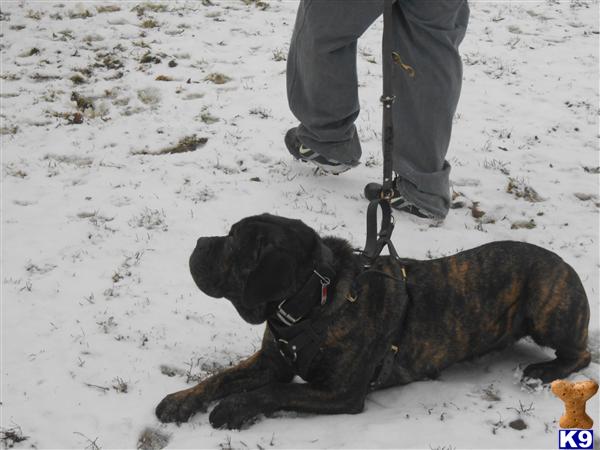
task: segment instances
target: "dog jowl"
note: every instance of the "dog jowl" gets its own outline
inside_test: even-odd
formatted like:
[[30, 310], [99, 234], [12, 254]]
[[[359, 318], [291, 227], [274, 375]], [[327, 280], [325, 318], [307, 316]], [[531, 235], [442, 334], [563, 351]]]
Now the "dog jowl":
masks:
[[[537, 344], [555, 349], [556, 359], [529, 364], [524, 371], [524, 377], [541, 379], [545, 383], [561, 378], [588, 365], [590, 360], [587, 344], [589, 305], [581, 282], [575, 271], [554, 253], [530, 244], [508, 241], [491, 243], [444, 258], [424, 261], [381, 257], [367, 271], [347, 241], [330, 237], [324, 238], [300, 221], [265, 214], [244, 219], [234, 225], [227, 236], [200, 238], [190, 258], [190, 269], [197, 286], [208, 296], [228, 298], [245, 321], [254, 324], [266, 323], [261, 350], [235, 366], [209, 377], [194, 387], [168, 395], [156, 408], [157, 417], [164, 422], [183, 422], [215, 400], [221, 400], [209, 415], [213, 427], [239, 428], [261, 414], [269, 414], [282, 410], [327, 414], [361, 412], [369, 391], [433, 377], [451, 364], [478, 356], [506, 346], [525, 336], [531, 336]], [[300, 375], [307, 384], [290, 383], [295, 375]]]

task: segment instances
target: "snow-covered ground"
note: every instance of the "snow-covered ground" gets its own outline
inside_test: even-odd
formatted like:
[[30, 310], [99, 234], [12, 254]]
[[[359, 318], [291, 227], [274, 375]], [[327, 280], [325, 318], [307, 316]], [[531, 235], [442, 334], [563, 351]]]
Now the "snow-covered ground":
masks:
[[[164, 395], [195, 383], [198, 379], [253, 352], [259, 345], [262, 328], [244, 324], [227, 301], [210, 299], [194, 288], [186, 262], [198, 236], [221, 234], [242, 217], [266, 211], [300, 219], [322, 233], [345, 237], [358, 247], [364, 242], [366, 201], [360, 196], [365, 183], [380, 179], [380, 21], [359, 42], [359, 68], [362, 111], [357, 123], [364, 150], [363, 166], [340, 176], [322, 176], [290, 158], [281, 142], [285, 131], [296, 123], [287, 106], [285, 91], [285, 59], [295, 17], [297, 1], [192, 0], [166, 3], [1, 1], [2, 201], [2, 388], [0, 408], [3, 446], [50, 448], [99, 448], [134, 447], [147, 427], [145, 446], [183, 448], [555, 448], [562, 403], [546, 388], [521, 386], [519, 379], [523, 365], [552, 355], [527, 341], [512, 349], [453, 367], [437, 379], [371, 394], [363, 414], [332, 416], [279, 414], [242, 431], [212, 430], [205, 413], [180, 426], [159, 424], [152, 411]], [[593, 365], [571, 378], [599, 378], [599, 321], [598, 0], [471, 2], [471, 24], [463, 45], [464, 81], [450, 152], [456, 206], [441, 226], [398, 214], [394, 243], [403, 256], [418, 258], [438, 257], [494, 240], [511, 239], [535, 243], [557, 252], [580, 273], [591, 303]], [[587, 407], [598, 424], [598, 395]], [[527, 427], [519, 431], [513, 421], [521, 418]], [[16, 444], [10, 437], [27, 437]]]

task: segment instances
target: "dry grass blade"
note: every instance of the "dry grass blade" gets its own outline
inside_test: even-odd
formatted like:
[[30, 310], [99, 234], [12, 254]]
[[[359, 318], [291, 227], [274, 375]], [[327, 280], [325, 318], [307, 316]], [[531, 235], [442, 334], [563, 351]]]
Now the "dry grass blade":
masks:
[[191, 152], [196, 150], [207, 143], [208, 138], [204, 137], [196, 137], [196, 135], [192, 135], [184, 137], [176, 144], [172, 146], [166, 147], [157, 151], [142, 150], [133, 152], [133, 154], [150, 155], [154, 155], [175, 154], [180, 153]]

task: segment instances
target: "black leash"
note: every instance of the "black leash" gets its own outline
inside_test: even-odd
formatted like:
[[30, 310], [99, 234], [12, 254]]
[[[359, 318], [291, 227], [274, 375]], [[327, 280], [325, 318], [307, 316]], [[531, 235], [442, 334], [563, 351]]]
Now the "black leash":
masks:
[[[414, 77], [414, 69], [403, 63], [399, 55], [393, 51], [393, 40], [392, 17], [394, 0], [384, 0], [383, 59], [383, 93], [380, 100], [383, 106], [383, 128], [382, 133], [383, 155], [383, 183], [377, 199], [371, 201], [367, 210], [367, 236], [364, 250], [360, 251], [363, 269], [354, 281], [351, 291], [346, 296], [346, 301], [355, 302], [360, 295], [360, 282], [364, 277], [373, 275], [391, 279], [403, 286], [396, 292], [403, 297], [400, 329], [404, 320], [409, 299], [406, 283], [406, 270], [402, 267], [402, 278], [398, 278], [379, 270], [370, 268], [386, 245], [393, 259], [398, 259], [398, 255], [391, 240], [394, 224], [391, 208], [394, 187], [392, 158], [393, 144], [393, 127], [392, 106], [395, 100], [393, 93], [392, 79], [393, 63], [398, 64], [410, 77]], [[324, 320], [312, 314], [314, 308], [327, 302], [327, 292], [326, 288], [336, 275], [331, 262], [331, 255], [325, 251], [320, 257], [311, 275], [299, 292], [279, 304], [276, 314], [268, 319], [268, 325], [281, 354], [295, 372], [303, 378], [307, 379], [313, 361], [319, 352], [331, 319]], [[392, 344], [378, 367], [370, 384], [372, 390], [386, 385], [397, 365], [396, 358], [399, 346]], [[315, 292], [321, 285], [320, 302], [315, 296], [311, 302], [309, 292]], [[378, 208], [382, 213], [382, 222], [378, 232]], [[394, 337], [394, 342], [398, 342], [400, 335]]]
[[[394, 222], [391, 210], [391, 200], [393, 196], [394, 183], [393, 176], [393, 150], [394, 140], [392, 106], [395, 100], [392, 83], [393, 63], [398, 64], [411, 78], [415, 76], [415, 72], [413, 68], [403, 63], [399, 54], [393, 51], [393, 4], [395, 0], [384, 0], [383, 22], [384, 21], [382, 53], [383, 89], [381, 100], [383, 108], [382, 131], [383, 163], [383, 179], [382, 188], [377, 199], [371, 201], [367, 210], [367, 234], [365, 246], [362, 255], [364, 271], [361, 275], [370, 273], [381, 274], [370, 268], [380, 254], [386, 245], [390, 255], [398, 261], [398, 255], [391, 240], [394, 227]], [[397, 358], [399, 348], [397, 344], [400, 339], [408, 306], [410, 300], [406, 284], [406, 271], [402, 266], [402, 279], [395, 280], [403, 285], [397, 291], [397, 295], [403, 296], [400, 324], [398, 333], [377, 369], [370, 383], [370, 388], [374, 390], [386, 385], [394, 370], [400, 371], [406, 370], [398, 365]], [[380, 207], [382, 215], [381, 227], [377, 233], [377, 212]]]
[[[363, 265], [368, 268], [380, 254], [386, 245], [391, 256], [397, 259], [398, 255], [391, 240], [394, 225], [391, 207], [391, 199], [393, 195], [393, 165], [392, 161], [393, 141], [393, 127], [392, 106], [395, 100], [393, 93], [392, 78], [393, 63], [396, 59], [393, 49], [393, 33], [392, 24], [393, 4], [395, 0], [385, 0], [383, 16], [384, 21], [383, 38], [383, 55], [382, 59], [383, 73], [383, 93], [380, 100], [383, 106], [383, 126], [382, 133], [383, 155], [383, 181], [382, 188], [379, 194], [379, 198], [371, 201], [367, 210], [367, 236], [363, 253]], [[377, 233], [377, 211], [381, 207], [382, 217], [381, 227]]]

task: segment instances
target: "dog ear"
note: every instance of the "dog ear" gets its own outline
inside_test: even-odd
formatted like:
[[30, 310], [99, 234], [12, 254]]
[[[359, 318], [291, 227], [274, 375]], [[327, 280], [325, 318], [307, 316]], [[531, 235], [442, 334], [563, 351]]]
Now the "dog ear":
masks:
[[259, 304], [271, 302], [280, 299], [287, 292], [289, 288], [294, 286], [295, 270], [295, 262], [288, 252], [276, 248], [268, 250], [261, 256], [257, 266], [249, 275], [244, 288], [243, 301], [246, 307], [251, 307]]

